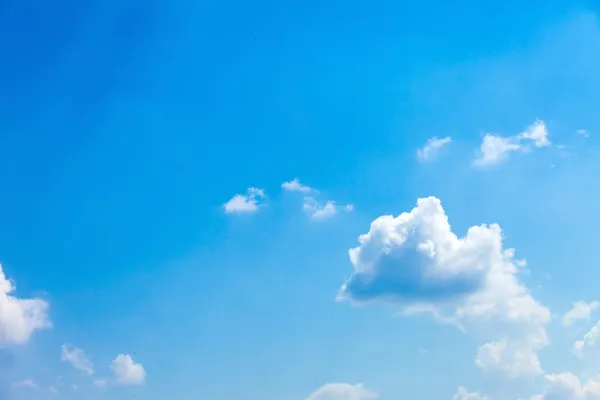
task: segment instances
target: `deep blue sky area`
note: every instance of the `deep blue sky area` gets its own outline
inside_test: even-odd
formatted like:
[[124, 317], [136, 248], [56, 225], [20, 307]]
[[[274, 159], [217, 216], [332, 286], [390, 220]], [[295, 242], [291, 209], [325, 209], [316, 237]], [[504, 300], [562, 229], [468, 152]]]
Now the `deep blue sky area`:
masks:
[[[600, 258], [595, 251], [600, 221], [600, 113], [600, 25], [596, 1], [332, 1], [57, 1], [0, 0], [0, 260], [4, 275], [18, 290], [0, 295], [0, 349], [13, 358], [0, 371], [0, 399], [167, 399], [280, 400], [451, 399], [460, 385], [491, 400], [513, 400], [539, 393], [553, 400], [550, 375], [570, 371], [583, 383], [566, 400], [580, 400], [600, 366], [569, 350], [595, 323], [584, 311], [589, 324], [562, 326], [561, 319], [575, 301], [587, 301], [593, 313]], [[438, 268], [451, 268], [438, 248], [431, 272], [428, 259], [405, 255], [413, 241], [382, 243], [386, 256], [370, 263], [380, 245], [364, 244], [363, 260], [350, 260], [348, 252], [377, 217], [427, 209], [417, 198], [438, 197], [459, 241], [471, 226], [499, 223], [504, 248], [515, 248], [515, 259], [527, 258], [527, 266], [508, 278], [548, 310], [548, 318], [524, 317], [494, 339], [459, 311], [490, 286], [494, 268], [488, 244], [455, 267], [473, 266], [458, 284]], [[501, 355], [539, 353], [541, 368], [527, 377], [495, 373], [479, 362], [484, 342], [509, 343]], [[336, 299], [343, 284], [364, 261], [367, 268], [367, 305]], [[47, 303], [47, 326], [25, 329], [31, 310], [18, 314], [24, 298]], [[417, 216], [408, 236], [438, 244], [428, 218]], [[132, 358], [132, 375], [119, 375], [113, 364], [120, 353]], [[550, 339], [539, 346], [514, 335], [533, 336], [533, 319]], [[536, 142], [525, 134], [539, 120], [549, 143]], [[499, 156], [484, 148], [485, 134], [501, 138]], [[232, 212], [224, 205], [237, 194], [249, 202]], [[411, 307], [426, 304], [438, 311], [414, 316]], [[501, 310], [509, 294], [493, 294], [494, 310]], [[422, 154], [430, 139], [447, 137], [448, 141]], [[307, 187], [294, 190], [281, 186], [294, 178]], [[65, 357], [65, 344], [81, 351]], [[519, 319], [508, 311], [501, 324]], [[458, 400], [480, 400], [484, 397], [454, 397]]]

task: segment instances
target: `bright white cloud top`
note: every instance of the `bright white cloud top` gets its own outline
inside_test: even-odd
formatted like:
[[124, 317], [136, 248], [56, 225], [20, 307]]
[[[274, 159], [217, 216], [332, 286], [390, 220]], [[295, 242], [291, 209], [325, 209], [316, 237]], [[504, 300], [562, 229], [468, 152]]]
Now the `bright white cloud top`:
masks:
[[377, 393], [367, 388], [362, 384], [358, 384], [354, 385], [346, 383], [329, 383], [320, 388], [310, 395], [306, 400], [359, 400], [374, 399], [378, 397]]
[[139, 385], [144, 383], [146, 376], [145, 368], [140, 363], [135, 363], [130, 355], [126, 354], [120, 354], [112, 361], [111, 368], [115, 375], [117, 383], [123, 385]]
[[388, 215], [380, 217], [371, 223], [369, 232], [359, 237], [360, 246], [349, 250], [350, 259], [354, 267], [354, 273], [340, 290], [339, 298], [356, 302], [387, 302], [402, 306], [407, 314], [429, 312], [442, 321], [453, 323], [468, 332], [473, 332], [486, 341], [478, 350], [476, 364], [483, 369], [496, 370], [511, 376], [538, 374], [542, 372], [537, 352], [548, 344], [545, 326], [550, 320], [550, 311], [532, 297], [528, 289], [517, 277], [519, 261], [514, 259], [514, 249], [503, 249], [501, 228], [496, 224], [470, 227], [465, 237], [459, 239], [452, 231], [446, 215], [439, 199], [430, 197], [418, 200], [415, 208], [396, 217]]
[[532, 142], [535, 147], [543, 147], [550, 146], [551, 142], [548, 138], [548, 131], [546, 125], [543, 121], [536, 121], [520, 134], [508, 137], [504, 137], [492, 134], [486, 134], [483, 139], [479, 149], [479, 153], [473, 163], [475, 166], [482, 167], [498, 164], [504, 161], [508, 158], [510, 153], [519, 151], [522, 152], [529, 150], [528, 144]]
[[89, 375], [94, 375], [94, 368], [92, 363], [87, 356], [83, 350], [72, 346], [68, 344], [63, 344], [61, 347], [61, 360], [70, 364], [76, 369], [84, 372]]
[[14, 283], [5, 276], [1, 264], [0, 267], [0, 344], [22, 344], [28, 342], [34, 331], [50, 328], [51, 324], [47, 313], [49, 306], [46, 301], [39, 299], [21, 299], [11, 295], [15, 288]]
[[451, 137], [446, 137], [442, 138], [432, 137], [427, 142], [422, 148], [418, 149], [416, 154], [418, 160], [423, 161], [431, 161], [437, 156], [440, 149], [452, 141]]
[[261, 201], [266, 197], [263, 189], [252, 187], [247, 189], [247, 194], [235, 194], [228, 202], [223, 205], [226, 214], [231, 214], [253, 213], [257, 211], [262, 205]]

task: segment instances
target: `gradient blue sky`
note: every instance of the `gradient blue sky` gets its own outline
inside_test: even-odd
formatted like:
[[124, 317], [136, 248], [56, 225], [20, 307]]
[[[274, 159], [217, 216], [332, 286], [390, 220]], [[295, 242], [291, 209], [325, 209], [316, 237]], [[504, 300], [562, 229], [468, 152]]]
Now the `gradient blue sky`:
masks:
[[[363, 383], [382, 399], [451, 399], [460, 386], [489, 395], [492, 400], [524, 398], [544, 390], [545, 375], [570, 371], [585, 381], [600, 370], [600, 364], [574, 355], [570, 348], [596, 323], [594, 319], [564, 327], [560, 320], [576, 300], [599, 300], [600, 152], [600, 10], [596, 1], [408, 2], [402, 0], [302, 2], [162, 1], [0, 0], [0, 259], [5, 275], [17, 285], [16, 297], [45, 299], [52, 328], [36, 330], [25, 343], [0, 343], [9, 360], [0, 369], [1, 396], [12, 399], [185, 399], [303, 400], [327, 383]], [[420, 197], [439, 197], [456, 235], [464, 236], [470, 226], [496, 222], [503, 228], [504, 244], [529, 262], [519, 278], [553, 317], [546, 327], [551, 344], [539, 352], [544, 374], [510, 379], [478, 367], [473, 360], [481, 343], [476, 337], [426, 316], [397, 316], [403, 304], [357, 306], [335, 300], [341, 286], [354, 272], [347, 252], [378, 216], [411, 211]], [[515, 151], [495, 165], [482, 168], [474, 164], [485, 133], [515, 138], [537, 120], [544, 122], [552, 145]], [[323, 219], [310, 218], [302, 208], [303, 194], [282, 189], [281, 184], [294, 178], [320, 191], [314, 199], [354, 206]], [[130, 355], [147, 373], [144, 384], [122, 386], [112, 381], [111, 361], [121, 353]], [[226, 214], [223, 203], [251, 187], [262, 188], [267, 196], [255, 212]], [[63, 343], [82, 349], [95, 367], [92, 377], [60, 359]], [[453, 139], [427, 160], [415, 156], [431, 137]], [[93, 386], [93, 379], [110, 379], [105, 389]], [[29, 378], [38, 388], [14, 385]], [[337, 400], [359, 400], [363, 397], [326, 397]]]

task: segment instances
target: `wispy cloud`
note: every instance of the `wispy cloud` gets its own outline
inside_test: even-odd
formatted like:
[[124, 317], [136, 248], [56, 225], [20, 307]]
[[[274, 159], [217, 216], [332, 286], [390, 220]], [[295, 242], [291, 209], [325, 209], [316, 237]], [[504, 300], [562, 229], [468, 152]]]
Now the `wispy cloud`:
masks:
[[447, 137], [443, 138], [431, 137], [427, 142], [422, 148], [418, 149], [416, 154], [418, 160], [423, 161], [430, 161], [434, 159], [437, 155], [440, 149], [452, 141], [451, 137]]
[[26, 379], [24, 380], [16, 382], [15, 382], [10, 386], [14, 389], [37, 389], [38, 385], [34, 380], [30, 379]]
[[312, 197], [308, 196], [304, 198], [303, 206], [303, 210], [311, 219], [320, 220], [325, 219], [334, 215], [339, 211], [352, 211], [353, 207], [351, 204], [341, 205], [336, 204], [334, 201], [329, 200], [325, 202], [320, 202]]
[[524, 132], [514, 136], [504, 137], [492, 134], [486, 134], [483, 139], [479, 149], [479, 153], [473, 162], [474, 166], [482, 167], [494, 165], [506, 160], [511, 152], [526, 151], [530, 148], [528, 145], [532, 142], [535, 147], [543, 147], [550, 146], [551, 142], [548, 138], [548, 131], [544, 122], [538, 120], [527, 128]]
[[68, 344], [63, 344], [61, 348], [61, 360], [70, 364], [76, 369], [80, 370], [90, 375], [94, 375], [94, 370], [93, 365], [83, 350], [72, 346]]
[[308, 186], [301, 184], [301, 183], [298, 178], [294, 178], [293, 180], [286, 182], [282, 183], [281, 186], [284, 190], [295, 192], [307, 193], [311, 192], [315, 192], [317, 191], [309, 186]]
[[580, 129], [576, 131], [576, 135], [577, 134], [584, 137], [585, 138], [589, 137], [589, 131], [585, 129]]

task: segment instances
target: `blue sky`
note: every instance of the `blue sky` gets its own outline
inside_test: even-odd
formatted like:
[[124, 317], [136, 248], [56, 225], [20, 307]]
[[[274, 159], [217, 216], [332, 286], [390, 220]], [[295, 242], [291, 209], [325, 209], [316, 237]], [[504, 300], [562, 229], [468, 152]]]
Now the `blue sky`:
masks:
[[0, 399], [130, 399], [361, 400], [365, 399], [540, 400], [591, 400], [600, 398], [600, 366], [595, 345], [600, 255], [596, 252], [600, 214], [600, 113], [600, 23], [596, 1], [507, 1], [494, 5], [477, 2], [346, 2], [104, 1], [0, 1], [0, 183], [4, 193], [0, 198]]

